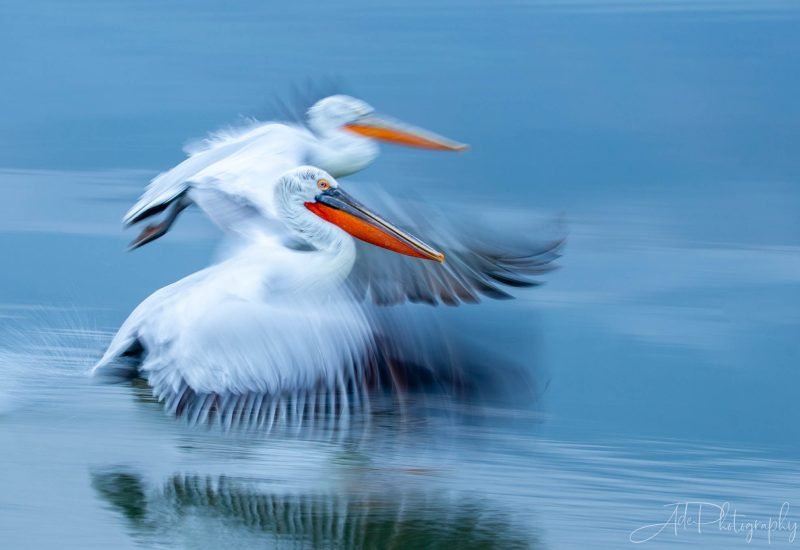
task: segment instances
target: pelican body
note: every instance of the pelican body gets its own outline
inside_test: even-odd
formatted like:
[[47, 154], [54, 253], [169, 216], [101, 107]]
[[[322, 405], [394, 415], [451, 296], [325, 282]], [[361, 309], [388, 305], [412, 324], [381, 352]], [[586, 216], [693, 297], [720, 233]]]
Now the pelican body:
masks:
[[[335, 177], [342, 177], [360, 171], [370, 164], [378, 155], [377, 140], [430, 149], [450, 151], [462, 151], [466, 146], [418, 128], [376, 115], [372, 107], [360, 100], [345, 95], [332, 95], [317, 102], [308, 110], [306, 125], [273, 122], [257, 123], [235, 130], [217, 133], [208, 139], [187, 148], [188, 158], [172, 169], [157, 176], [150, 184], [140, 199], [122, 219], [127, 227], [170, 208], [166, 218], [159, 223], [150, 225], [130, 244], [132, 249], [157, 239], [168, 231], [182, 210], [196, 203], [222, 230], [242, 232], [242, 219], [249, 220], [252, 213], [241, 209], [241, 203], [270, 203], [277, 178], [288, 170], [303, 165], [317, 166]], [[274, 210], [257, 214], [275, 216]]]
[[[440, 252], [379, 217], [341, 190], [333, 177], [318, 168], [302, 167], [290, 170], [276, 181], [274, 201], [283, 232], [309, 243], [315, 248], [303, 251], [284, 247], [277, 232], [262, 233], [261, 238], [252, 239], [234, 256], [155, 292], [134, 310], [118, 332], [101, 361], [94, 367], [94, 373], [118, 369], [120, 359], [146, 353], [137, 371], [146, 377], [159, 398], [199, 395], [214, 396], [254, 393], [276, 397], [299, 390], [314, 391], [322, 387], [338, 388], [343, 395], [361, 374], [359, 368], [372, 346], [370, 326], [360, 306], [342, 286], [356, 259], [356, 248], [352, 234], [372, 244], [405, 255], [441, 262], [445, 259]], [[196, 412], [208, 414], [201, 406]]]
[[[376, 306], [417, 302], [456, 304], [477, 301], [479, 294], [499, 299], [509, 297], [499, 286], [525, 287], [537, 284], [527, 276], [548, 272], [558, 254], [560, 241], [542, 246], [488, 248], [485, 239], [478, 243], [449, 236], [446, 254], [375, 213], [343, 191], [331, 175], [318, 168], [305, 166], [286, 171], [272, 187], [275, 224], [269, 231], [253, 232], [235, 255], [157, 291], [142, 302], [125, 321], [92, 373], [115, 377], [145, 377], [157, 398], [166, 402], [169, 411], [194, 423], [225, 415], [226, 423], [273, 424], [279, 404], [291, 402], [297, 416], [313, 415], [315, 410], [344, 416], [369, 399], [370, 381], [374, 379], [376, 358], [393, 356], [418, 364], [427, 362], [426, 347], [435, 350], [444, 345], [432, 331], [417, 343], [417, 335], [403, 336], [406, 327], [418, 327], [417, 319], [403, 316], [405, 308], [390, 308], [400, 315], [382, 316], [375, 313]], [[286, 247], [286, 239], [305, 242], [307, 247]]]

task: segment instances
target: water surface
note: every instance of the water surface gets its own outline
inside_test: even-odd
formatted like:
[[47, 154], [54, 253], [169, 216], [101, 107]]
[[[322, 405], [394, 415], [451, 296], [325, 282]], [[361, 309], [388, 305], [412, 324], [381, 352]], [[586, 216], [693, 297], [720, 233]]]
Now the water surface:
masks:
[[[794, 150], [800, 139], [800, 41], [797, 4], [788, 1], [450, 2], [241, 3], [224, 7], [212, 2], [62, 2], [40, 0], [0, 6], [4, 117], [0, 117], [0, 408], [0, 535], [8, 548], [289, 546], [621, 548], [652, 535], [645, 547], [685, 544], [723, 548], [791, 545], [791, 526], [800, 519], [798, 388], [800, 297], [800, 164]], [[244, 115], [267, 116], [271, 96], [321, 74], [342, 77], [348, 90], [386, 112], [472, 144], [469, 153], [451, 156], [385, 147], [379, 162], [353, 179], [448, 203], [478, 202], [551, 216], [562, 213], [570, 232], [561, 269], [517, 301], [447, 312], [481, 339], [537, 370], [546, 389], [539, 402], [461, 420], [439, 416], [412, 423], [385, 418], [357, 434], [267, 438], [193, 429], [176, 423], [134, 387], [89, 385], [85, 374], [129, 311], [149, 293], [209, 263], [219, 236], [196, 211], [185, 214], [173, 235], [131, 254], [118, 220], [151, 176], [181, 160], [180, 144]], [[716, 523], [635, 530], [668, 522], [677, 502], [705, 503], [707, 515], [729, 502], [729, 513]], [[761, 529], [785, 504], [789, 507], [778, 529]]]

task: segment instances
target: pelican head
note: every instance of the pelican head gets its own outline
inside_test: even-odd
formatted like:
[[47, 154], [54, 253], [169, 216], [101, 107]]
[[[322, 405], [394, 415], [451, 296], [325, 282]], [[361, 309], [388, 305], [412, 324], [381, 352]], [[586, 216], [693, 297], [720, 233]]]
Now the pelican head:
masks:
[[373, 245], [405, 255], [440, 262], [444, 262], [444, 254], [382, 218], [341, 189], [338, 182], [328, 173], [316, 167], [305, 166], [291, 170], [282, 176], [280, 183], [276, 189], [278, 203], [281, 207], [281, 214], [288, 225], [300, 233], [313, 245], [319, 247], [337, 240], [341, 233], [334, 226], [350, 235]]
[[421, 148], [446, 151], [462, 151], [467, 149], [467, 145], [459, 143], [425, 130], [375, 114], [374, 109], [364, 101], [345, 95], [331, 95], [317, 102], [308, 110], [308, 124], [317, 135], [325, 136], [342, 129], [366, 138]]

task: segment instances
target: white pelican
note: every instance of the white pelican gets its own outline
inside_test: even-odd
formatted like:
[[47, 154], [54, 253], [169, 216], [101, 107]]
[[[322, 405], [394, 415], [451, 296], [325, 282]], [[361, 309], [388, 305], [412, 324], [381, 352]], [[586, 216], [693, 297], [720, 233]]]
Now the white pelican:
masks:
[[221, 229], [242, 231], [249, 212], [241, 210], [242, 202], [259, 202], [272, 197], [271, 184], [286, 170], [303, 165], [316, 165], [336, 177], [342, 177], [364, 169], [378, 156], [377, 140], [430, 149], [449, 151], [462, 151], [466, 146], [418, 128], [376, 115], [372, 107], [360, 100], [344, 95], [332, 95], [318, 101], [308, 109], [306, 126], [300, 124], [267, 122], [218, 133], [186, 150], [190, 158], [153, 179], [140, 199], [122, 219], [127, 227], [172, 207], [164, 220], [146, 227], [131, 244], [131, 250], [165, 235], [183, 209], [195, 202]]
[[[551, 270], [551, 262], [558, 254], [558, 243], [538, 248], [496, 249], [451, 239], [447, 246], [448, 263], [443, 253], [383, 219], [347, 195], [330, 175], [315, 167], [298, 167], [281, 176], [272, 189], [280, 231], [267, 231], [252, 237], [234, 256], [159, 290], [142, 302], [123, 324], [93, 371], [93, 375], [142, 376], [173, 413], [199, 423], [219, 414], [225, 425], [241, 422], [273, 425], [277, 409], [293, 410], [296, 419], [314, 415], [314, 411], [345, 414], [366, 401], [366, 381], [374, 380], [376, 362], [413, 340], [371, 311], [370, 301], [383, 304], [413, 301], [456, 303], [477, 300], [479, 293], [498, 298], [508, 296], [497, 285], [528, 286], [535, 284], [526, 277]], [[285, 236], [306, 242], [312, 249], [292, 249], [283, 244]], [[373, 255], [350, 236], [372, 244], [379, 255]], [[386, 263], [386, 256], [397, 256], [402, 262]]]

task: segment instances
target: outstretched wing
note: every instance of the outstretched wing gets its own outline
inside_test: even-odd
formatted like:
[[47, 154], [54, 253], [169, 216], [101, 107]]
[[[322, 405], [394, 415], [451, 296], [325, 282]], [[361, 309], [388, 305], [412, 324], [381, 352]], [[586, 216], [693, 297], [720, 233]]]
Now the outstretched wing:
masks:
[[251, 122], [246, 126], [219, 131], [203, 140], [187, 146], [188, 158], [173, 168], [156, 176], [139, 199], [123, 217], [124, 225], [130, 225], [159, 212], [191, 186], [208, 185], [211, 181], [215, 187], [229, 183], [232, 189], [224, 191], [241, 191], [241, 181], [256, 182], [263, 181], [250, 176], [261, 167], [270, 171], [273, 159], [284, 160], [293, 166], [301, 163], [304, 145], [309, 131], [298, 126], [287, 124]]
[[[341, 93], [342, 84], [333, 78], [310, 80], [302, 85], [295, 85], [286, 98], [275, 96], [272, 106], [259, 113], [259, 120], [244, 117], [240, 122], [210, 133], [206, 137], [188, 142], [184, 148], [188, 158], [173, 168], [156, 176], [150, 183], [140, 198], [123, 217], [125, 226], [134, 224], [165, 209], [173, 200], [186, 191], [190, 184], [204, 178], [208, 180], [212, 178], [226, 180], [220, 174], [236, 176], [239, 168], [235, 165], [232, 172], [230, 161], [245, 151], [245, 155], [251, 153], [253, 144], [258, 143], [260, 156], [276, 155], [276, 140], [278, 149], [292, 143], [297, 143], [297, 137], [309, 136], [309, 130], [305, 127], [307, 110], [316, 101], [334, 93]], [[293, 166], [301, 164], [300, 159], [294, 158]]]
[[[443, 264], [407, 257], [359, 242], [357, 259], [348, 281], [351, 289], [358, 298], [367, 298], [380, 305], [398, 304], [406, 301], [450, 305], [479, 302], [481, 296], [497, 299], [513, 298], [507, 289], [535, 286], [542, 283], [537, 278], [557, 268], [553, 261], [560, 257], [564, 241], [562, 228], [555, 229], [556, 237], [544, 238], [542, 225], [527, 218], [512, 222], [505, 213], [495, 213], [477, 221], [474, 213], [466, 212], [448, 217], [437, 214], [430, 209], [405, 205], [384, 198], [384, 204], [392, 210], [391, 219], [403, 219], [400, 225], [444, 253], [446, 258]], [[460, 217], [461, 222], [453, 222]]]

